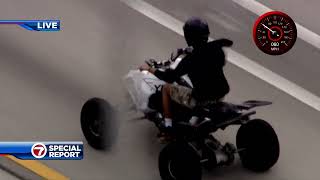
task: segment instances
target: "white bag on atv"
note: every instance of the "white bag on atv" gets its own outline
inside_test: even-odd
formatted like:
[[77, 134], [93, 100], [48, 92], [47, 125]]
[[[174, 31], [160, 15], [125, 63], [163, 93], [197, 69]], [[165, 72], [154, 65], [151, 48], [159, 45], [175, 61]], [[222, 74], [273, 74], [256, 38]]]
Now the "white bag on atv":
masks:
[[165, 82], [159, 79], [155, 76], [147, 71], [132, 70], [125, 76], [124, 80], [125, 85], [137, 110], [146, 113], [153, 111], [153, 110], [148, 107], [149, 97], [157, 91], [157, 90], [160, 86], [165, 84]]

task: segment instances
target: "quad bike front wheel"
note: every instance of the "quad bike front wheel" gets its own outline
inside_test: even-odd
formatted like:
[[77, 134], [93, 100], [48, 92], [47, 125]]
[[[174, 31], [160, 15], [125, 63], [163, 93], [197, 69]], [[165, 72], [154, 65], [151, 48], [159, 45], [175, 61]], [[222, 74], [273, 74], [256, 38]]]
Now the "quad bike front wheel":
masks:
[[81, 112], [81, 127], [84, 135], [89, 145], [96, 149], [103, 150], [107, 148], [110, 143], [108, 141], [110, 140], [108, 136], [109, 136], [109, 122], [111, 121], [112, 111], [110, 104], [106, 101], [102, 99], [98, 98], [92, 98], [87, 101], [83, 106]]
[[271, 125], [267, 122], [259, 119], [249, 121], [247, 124], [242, 125], [237, 132], [236, 141], [237, 146], [239, 153], [240, 158], [244, 167], [253, 171], [260, 172], [265, 171], [269, 169], [278, 161], [280, 150], [278, 138], [274, 130]]
[[190, 147], [187, 143], [183, 142], [172, 142], [165, 147], [160, 153], [159, 158], [159, 169], [162, 180], [201, 180], [202, 172], [200, 161], [200, 159], [198, 155], [194, 149]]

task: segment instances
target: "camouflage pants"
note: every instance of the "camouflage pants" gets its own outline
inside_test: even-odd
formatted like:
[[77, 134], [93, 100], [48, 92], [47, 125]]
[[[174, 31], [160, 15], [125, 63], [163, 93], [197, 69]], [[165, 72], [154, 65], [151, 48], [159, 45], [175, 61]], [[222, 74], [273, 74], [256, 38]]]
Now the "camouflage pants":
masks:
[[197, 102], [196, 101], [192, 96], [192, 89], [187, 87], [174, 84], [170, 84], [169, 87], [169, 92], [171, 100], [172, 100], [177, 103], [186, 107], [192, 109], [196, 106]]
[[179, 104], [191, 109], [195, 108], [197, 106], [204, 106], [217, 103], [223, 101], [223, 98], [216, 100], [209, 100], [198, 102], [192, 95], [192, 89], [184, 86], [174, 84], [170, 84], [169, 87], [170, 90], [169, 91], [171, 100], [172, 100]]

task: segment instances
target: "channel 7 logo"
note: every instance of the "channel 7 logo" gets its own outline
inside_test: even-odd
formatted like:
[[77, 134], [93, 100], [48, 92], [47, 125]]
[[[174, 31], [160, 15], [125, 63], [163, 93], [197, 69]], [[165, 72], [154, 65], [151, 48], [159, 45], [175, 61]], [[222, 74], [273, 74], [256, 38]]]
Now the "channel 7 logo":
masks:
[[34, 157], [39, 159], [44, 157], [47, 153], [47, 149], [46, 146], [42, 143], [36, 143], [32, 146], [31, 151], [31, 152]]

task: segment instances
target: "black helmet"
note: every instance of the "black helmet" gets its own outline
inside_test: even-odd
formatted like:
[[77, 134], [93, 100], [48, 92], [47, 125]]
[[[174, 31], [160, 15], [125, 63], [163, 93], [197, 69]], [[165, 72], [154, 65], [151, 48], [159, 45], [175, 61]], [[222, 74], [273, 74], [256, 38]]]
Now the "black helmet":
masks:
[[210, 32], [207, 22], [201, 19], [196, 17], [192, 17], [186, 21], [184, 27], [183, 26], [184, 34], [185, 38], [188, 45], [193, 47], [201, 45], [207, 42]]

